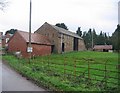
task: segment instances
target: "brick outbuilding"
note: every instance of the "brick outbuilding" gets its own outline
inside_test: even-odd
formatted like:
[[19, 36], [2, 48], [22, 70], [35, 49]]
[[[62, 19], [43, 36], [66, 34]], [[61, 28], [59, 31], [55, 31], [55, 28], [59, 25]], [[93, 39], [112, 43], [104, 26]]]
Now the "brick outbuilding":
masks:
[[112, 45], [95, 45], [93, 49], [95, 51], [107, 52], [112, 51], [113, 48]]
[[[20, 52], [21, 52], [22, 57], [27, 58], [29, 57], [29, 53], [27, 51], [29, 40], [29, 33], [27, 32], [20, 31], [16, 31], [16, 32], [10, 40], [9, 39], [8, 46], [8, 52], [10, 52], [14, 53], [19, 51]], [[37, 56], [50, 55], [51, 53], [51, 44], [48, 38], [47, 37], [36, 33], [32, 33], [31, 36], [31, 45], [33, 49], [32, 56], [35, 55], [33, 56]]]

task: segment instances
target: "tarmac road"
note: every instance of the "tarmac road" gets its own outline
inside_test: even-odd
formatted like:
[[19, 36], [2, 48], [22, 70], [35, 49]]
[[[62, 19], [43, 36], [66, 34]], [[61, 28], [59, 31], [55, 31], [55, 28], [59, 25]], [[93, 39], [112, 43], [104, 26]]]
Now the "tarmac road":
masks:
[[0, 93], [2, 92], [2, 66], [1, 55], [0, 58]]
[[[25, 80], [27, 79], [23, 77], [16, 72], [8, 66], [0, 61], [0, 67], [2, 67], [2, 91], [45, 91], [45, 90], [37, 86], [28, 80]], [[0, 73], [1, 76], [1, 72]], [[0, 70], [1, 71], [1, 68]]]

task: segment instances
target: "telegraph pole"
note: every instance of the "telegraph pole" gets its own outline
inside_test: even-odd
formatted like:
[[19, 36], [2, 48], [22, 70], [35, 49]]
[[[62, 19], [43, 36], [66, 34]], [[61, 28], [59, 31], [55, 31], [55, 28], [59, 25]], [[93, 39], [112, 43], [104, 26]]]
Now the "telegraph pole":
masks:
[[93, 49], [93, 41], [94, 43], [93, 38], [93, 30], [92, 33], [92, 51]]
[[31, 44], [31, 19], [32, 7], [32, 1], [30, 0], [30, 8], [29, 12], [30, 10], [29, 15], [29, 43], [28, 47], [29, 57], [29, 61], [30, 63], [32, 49]]

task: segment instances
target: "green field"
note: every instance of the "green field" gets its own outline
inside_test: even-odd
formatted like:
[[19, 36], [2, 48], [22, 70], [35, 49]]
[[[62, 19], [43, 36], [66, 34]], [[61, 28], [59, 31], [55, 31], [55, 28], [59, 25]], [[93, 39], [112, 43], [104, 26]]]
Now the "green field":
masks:
[[41, 85], [51, 90], [66, 91], [108, 91], [112, 91], [117, 90], [118, 84], [118, 73], [120, 73], [118, 70], [118, 55], [117, 53], [97, 52], [83, 51], [85, 52], [73, 52], [61, 54], [55, 54], [48, 56], [36, 57], [33, 59], [31, 59], [30, 64], [28, 59], [18, 59], [15, 57], [11, 55], [7, 55], [3, 56], [3, 59], [9, 61], [8, 63], [14, 68], [18, 71], [23, 75], [32, 80], [36, 82], [36, 84]]

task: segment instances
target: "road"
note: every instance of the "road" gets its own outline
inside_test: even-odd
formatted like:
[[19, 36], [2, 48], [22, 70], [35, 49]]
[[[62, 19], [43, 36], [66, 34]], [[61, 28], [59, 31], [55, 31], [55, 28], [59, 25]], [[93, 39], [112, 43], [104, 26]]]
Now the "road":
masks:
[[0, 93], [2, 92], [2, 67], [1, 56], [0, 57]]
[[[2, 67], [2, 91], [45, 91], [45, 90], [37, 86], [33, 83], [27, 80], [25, 80], [27, 79], [23, 77], [16, 72], [8, 66], [0, 61], [0, 67]], [[0, 70], [1, 72], [1, 68]]]

